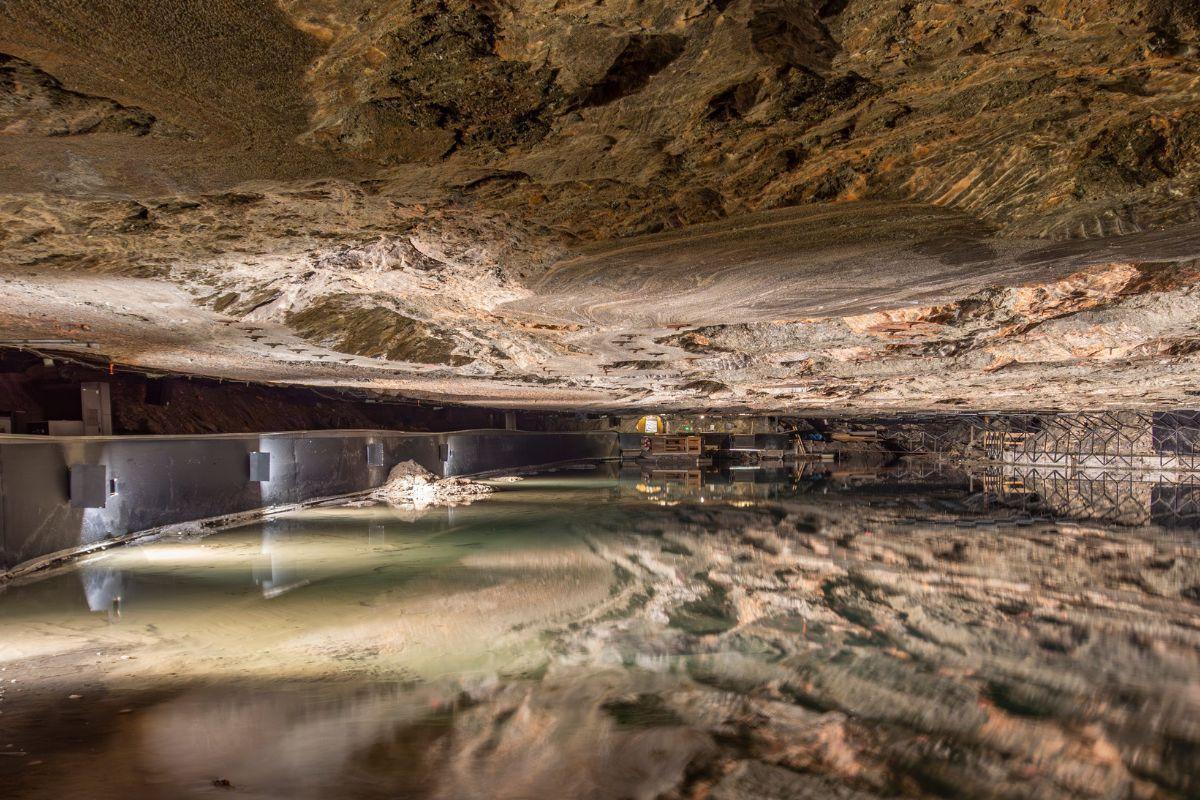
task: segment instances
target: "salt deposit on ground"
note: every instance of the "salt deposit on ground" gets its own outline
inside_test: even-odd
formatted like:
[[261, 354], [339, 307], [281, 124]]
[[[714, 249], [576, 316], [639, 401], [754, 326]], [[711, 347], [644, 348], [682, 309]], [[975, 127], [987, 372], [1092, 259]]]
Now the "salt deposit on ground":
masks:
[[466, 504], [495, 491], [490, 485], [463, 478], [451, 477], [439, 479], [415, 461], [407, 460], [393, 467], [386, 482], [369, 496], [371, 500], [395, 506], [423, 508], [435, 505], [451, 505]]

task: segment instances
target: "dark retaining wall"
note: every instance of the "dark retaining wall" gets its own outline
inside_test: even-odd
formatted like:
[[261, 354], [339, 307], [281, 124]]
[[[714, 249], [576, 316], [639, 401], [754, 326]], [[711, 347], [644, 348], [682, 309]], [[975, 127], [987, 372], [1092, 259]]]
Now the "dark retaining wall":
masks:
[[[196, 436], [86, 437], [0, 436], [0, 570], [10, 570], [26, 561], [158, 527], [367, 490], [381, 485], [393, 465], [410, 458], [438, 475], [464, 475], [580, 459], [608, 458], [617, 456], [616, 433], [543, 433], [496, 430], [422, 434], [363, 430]], [[105, 464], [108, 479], [116, 478], [116, 494], [108, 494], [103, 508], [76, 508], [70, 504], [69, 467], [80, 464]], [[250, 482], [249, 454], [256, 451], [270, 453], [270, 480]], [[373, 444], [383, 445], [383, 467], [368, 466], [367, 448]]]

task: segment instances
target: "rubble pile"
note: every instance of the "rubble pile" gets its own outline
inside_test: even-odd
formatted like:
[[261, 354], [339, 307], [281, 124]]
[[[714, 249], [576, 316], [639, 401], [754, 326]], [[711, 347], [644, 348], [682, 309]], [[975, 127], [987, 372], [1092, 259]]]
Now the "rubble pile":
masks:
[[452, 505], [467, 504], [492, 493], [494, 489], [486, 484], [459, 477], [436, 478], [433, 474], [412, 460], [406, 460], [393, 467], [386, 482], [369, 496], [371, 501], [405, 508], [414, 507], [419, 509], [437, 505]]

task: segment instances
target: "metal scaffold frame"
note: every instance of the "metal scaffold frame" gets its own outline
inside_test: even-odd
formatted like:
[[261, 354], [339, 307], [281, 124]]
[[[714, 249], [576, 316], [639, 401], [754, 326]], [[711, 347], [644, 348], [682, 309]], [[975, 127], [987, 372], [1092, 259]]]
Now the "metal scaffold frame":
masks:
[[983, 413], [887, 416], [868, 421], [881, 426], [898, 454], [906, 456], [902, 472], [914, 481], [929, 480], [949, 470], [969, 473], [971, 487], [981, 492], [985, 508], [992, 502], [1029, 513], [1081, 519], [1100, 519], [1127, 524], [1155, 523], [1172, 526], [1200, 527], [1200, 410], [1130, 411], [1101, 410], [1065, 413]]

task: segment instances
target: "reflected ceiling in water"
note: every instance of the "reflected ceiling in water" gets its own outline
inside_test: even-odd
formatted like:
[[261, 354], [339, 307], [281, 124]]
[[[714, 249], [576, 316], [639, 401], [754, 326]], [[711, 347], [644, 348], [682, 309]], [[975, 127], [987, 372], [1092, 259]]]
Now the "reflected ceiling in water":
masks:
[[165, 540], [114, 551], [0, 595], [3, 757], [3, 784], [13, 797], [188, 797], [226, 791], [252, 797], [622, 798], [629, 797], [1189, 797], [1200, 788], [1200, 545], [1194, 530], [1088, 521], [1079, 486], [1058, 493], [1003, 474], [976, 474], [915, 461], [889, 470], [817, 464], [801, 469], [661, 473], [612, 469], [531, 478], [473, 506], [412, 512], [329, 508], [296, 513], [201, 539]]

